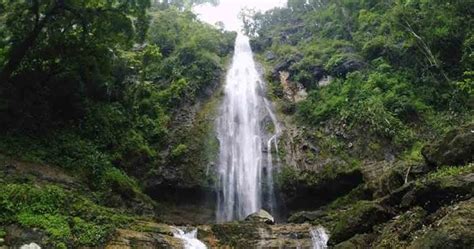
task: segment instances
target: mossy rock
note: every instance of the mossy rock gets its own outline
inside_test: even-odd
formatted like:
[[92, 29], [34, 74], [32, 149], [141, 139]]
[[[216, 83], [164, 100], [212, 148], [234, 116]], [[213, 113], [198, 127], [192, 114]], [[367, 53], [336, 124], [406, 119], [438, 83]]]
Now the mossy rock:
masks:
[[445, 214], [446, 215], [441, 215], [428, 227], [422, 231], [422, 234], [417, 237], [407, 248], [416, 249], [438, 249], [446, 248], [455, 249], [474, 248], [474, 199], [472, 198], [454, 205], [449, 208], [439, 213]]
[[407, 208], [415, 206], [420, 206], [429, 211], [432, 212], [436, 211], [439, 207], [470, 198], [474, 192], [474, 173], [469, 173], [463, 175], [449, 176], [432, 179], [426, 179], [415, 184], [413, 188], [402, 197], [400, 205], [403, 208]]
[[3, 244], [9, 248], [20, 248], [20, 246], [34, 242], [41, 246], [45, 246], [47, 243], [47, 236], [45, 232], [38, 229], [27, 228], [17, 225], [9, 225], [3, 229], [3, 234], [0, 238], [4, 239], [0, 246]]
[[340, 197], [327, 205], [322, 207], [318, 210], [314, 211], [303, 211], [297, 212], [291, 215], [288, 219], [289, 222], [294, 223], [299, 223], [312, 222], [321, 218], [328, 214], [326, 213], [331, 210], [345, 209], [346, 207], [350, 206], [354, 203], [364, 200], [371, 200], [372, 194], [369, 189], [366, 188], [365, 184], [362, 184], [352, 190], [346, 195]]
[[245, 221], [254, 222], [260, 222], [265, 223], [271, 225], [275, 223], [274, 217], [272, 216], [266, 211], [262, 209], [258, 211], [252, 214], [251, 214], [245, 218]]
[[[390, 194], [405, 184], [405, 180], [410, 181], [425, 174], [429, 171], [423, 163], [412, 161], [399, 161], [392, 164], [384, 162], [380, 162], [362, 167], [364, 174], [364, 179], [368, 188], [373, 191], [374, 198], [380, 198]], [[373, 175], [370, 177], [366, 176], [368, 175]], [[366, 171], [372, 171], [369, 173]]]
[[229, 246], [233, 248], [254, 248], [257, 242], [259, 241], [262, 230], [265, 231], [270, 232], [270, 228], [267, 224], [259, 222], [230, 222], [232, 223], [218, 224], [212, 225], [212, 231], [217, 240], [219, 240], [219, 246]]
[[295, 210], [314, 209], [322, 206], [336, 199], [341, 196], [345, 195], [358, 186], [363, 182], [363, 177], [360, 169], [349, 166], [335, 167], [328, 165], [320, 172], [306, 170], [300, 171], [287, 167], [282, 170], [282, 172], [278, 177], [279, 188], [283, 195], [283, 200], [290, 211]]
[[320, 218], [323, 216], [324, 216], [324, 211], [320, 210], [316, 210], [318, 211], [301, 211], [291, 215], [288, 219], [288, 222], [295, 223], [300, 223], [311, 222]]
[[430, 145], [425, 146], [422, 150], [422, 154], [428, 164], [437, 167], [445, 165], [456, 166], [464, 165], [474, 161], [474, 123], [455, 129], [449, 132], [441, 139]]
[[334, 246], [334, 249], [365, 249], [370, 248], [370, 245], [375, 238], [375, 235], [371, 234], [358, 234], [347, 240]]
[[350, 206], [342, 209], [328, 211], [326, 215], [321, 218], [314, 221], [313, 224], [321, 224], [328, 229], [331, 236], [329, 240], [329, 244], [334, 245], [349, 239], [357, 234], [370, 233], [373, 231], [373, 226], [384, 222], [390, 219], [393, 215], [390, 211], [373, 201], [358, 201]]
[[183, 248], [183, 244], [181, 240], [172, 236], [166, 235], [160, 233], [146, 232], [142, 232], [133, 230], [123, 229], [117, 229], [114, 234], [108, 242], [105, 248], [141, 248], [145, 249], [160, 248]]
[[371, 245], [375, 248], [406, 248], [411, 241], [412, 241], [414, 232], [422, 228], [425, 219], [428, 213], [423, 209], [419, 207], [416, 207], [403, 214], [394, 218], [386, 224], [380, 225], [381, 229], [380, 234], [376, 241]]
[[169, 225], [161, 224], [149, 221], [138, 221], [130, 227], [132, 230], [140, 232], [145, 232], [159, 234], [171, 236], [173, 236], [173, 230]]

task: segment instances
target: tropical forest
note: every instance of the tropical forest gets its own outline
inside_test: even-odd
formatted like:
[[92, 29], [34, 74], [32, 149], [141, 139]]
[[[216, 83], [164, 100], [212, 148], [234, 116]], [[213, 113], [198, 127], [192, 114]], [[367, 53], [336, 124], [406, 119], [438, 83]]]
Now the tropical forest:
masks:
[[80, 248], [129, 249], [177, 248], [190, 249], [221, 248], [362, 249], [474, 249], [474, 1], [462, 0], [0, 0], [0, 249]]

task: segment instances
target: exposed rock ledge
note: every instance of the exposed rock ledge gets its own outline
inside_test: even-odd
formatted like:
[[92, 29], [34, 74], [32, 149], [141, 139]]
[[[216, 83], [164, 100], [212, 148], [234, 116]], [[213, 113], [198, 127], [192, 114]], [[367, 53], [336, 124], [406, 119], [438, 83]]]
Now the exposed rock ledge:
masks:
[[[312, 248], [311, 229], [315, 228], [308, 223], [300, 224], [278, 224], [272, 225], [266, 224], [264, 220], [257, 221], [253, 219], [245, 221], [238, 221], [221, 224], [203, 225], [197, 226], [198, 232], [198, 239], [205, 243], [210, 248], [303, 248]], [[119, 229], [105, 247], [107, 249], [119, 249], [142, 248], [146, 249], [157, 248], [182, 248], [183, 245], [179, 238], [174, 238], [171, 226], [152, 222], [144, 222], [128, 229]]]

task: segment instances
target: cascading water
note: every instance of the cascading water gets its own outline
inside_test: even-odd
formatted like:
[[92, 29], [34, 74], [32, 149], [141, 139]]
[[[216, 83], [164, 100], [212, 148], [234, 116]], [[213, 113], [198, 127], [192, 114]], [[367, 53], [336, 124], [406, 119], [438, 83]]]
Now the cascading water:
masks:
[[41, 249], [41, 248], [38, 244], [31, 242], [33, 243], [23, 245], [19, 248], [21, 249]]
[[[267, 146], [267, 153], [271, 154], [271, 150], [272, 143], [276, 144], [276, 139], [280, 131], [269, 102], [264, 97], [264, 85], [257, 70], [250, 46], [248, 37], [239, 34], [236, 40], [232, 64], [226, 76], [226, 84], [224, 90], [225, 96], [220, 110], [221, 114], [217, 124], [217, 131], [220, 144], [219, 165], [218, 169], [219, 177], [219, 191], [217, 209], [217, 218], [218, 222], [243, 219], [248, 215], [259, 210], [262, 206], [271, 210], [274, 202], [272, 171], [273, 167], [271, 155], [265, 158], [262, 149]], [[274, 125], [276, 134], [264, 145], [267, 135], [262, 124], [269, 115]], [[266, 171], [261, 170], [266, 166]]]
[[274, 169], [273, 164], [272, 147], [274, 146], [275, 150], [277, 153], [277, 162], [279, 162], [278, 151], [278, 138], [281, 133], [281, 128], [275, 115], [272, 110], [272, 106], [268, 100], [264, 98], [265, 107], [275, 127], [275, 133], [268, 139], [267, 144], [267, 172], [266, 177], [268, 189], [268, 202], [269, 206], [268, 207], [271, 213], [275, 215], [276, 213], [275, 206], [276, 202], [274, 189], [273, 174]]
[[325, 229], [323, 227], [319, 226], [310, 230], [311, 237], [312, 241], [312, 249], [326, 249], [327, 247], [327, 243], [329, 239], [329, 236]]
[[204, 243], [197, 239], [197, 229], [195, 229], [189, 232], [185, 232], [182, 230], [178, 228], [174, 227], [174, 237], [181, 239], [183, 242], [184, 249], [207, 249], [207, 247]]

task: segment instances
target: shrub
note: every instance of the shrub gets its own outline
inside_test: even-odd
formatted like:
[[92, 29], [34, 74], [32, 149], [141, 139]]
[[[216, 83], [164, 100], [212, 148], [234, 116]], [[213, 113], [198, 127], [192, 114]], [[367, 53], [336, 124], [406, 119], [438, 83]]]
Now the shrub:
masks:
[[66, 248], [66, 245], [83, 246], [97, 246], [103, 243], [114, 228], [126, 226], [132, 222], [134, 218], [121, 214], [119, 211], [102, 207], [97, 205], [81, 194], [76, 192], [72, 192], [53, 185], [47, 185], [41, 188], [28, 184], [5, 184], [0, 186], [0, 224], [18, 223], [25, 227], [38, 228], [45, 231], [48, 239], [47, 244], [56, 248]]

